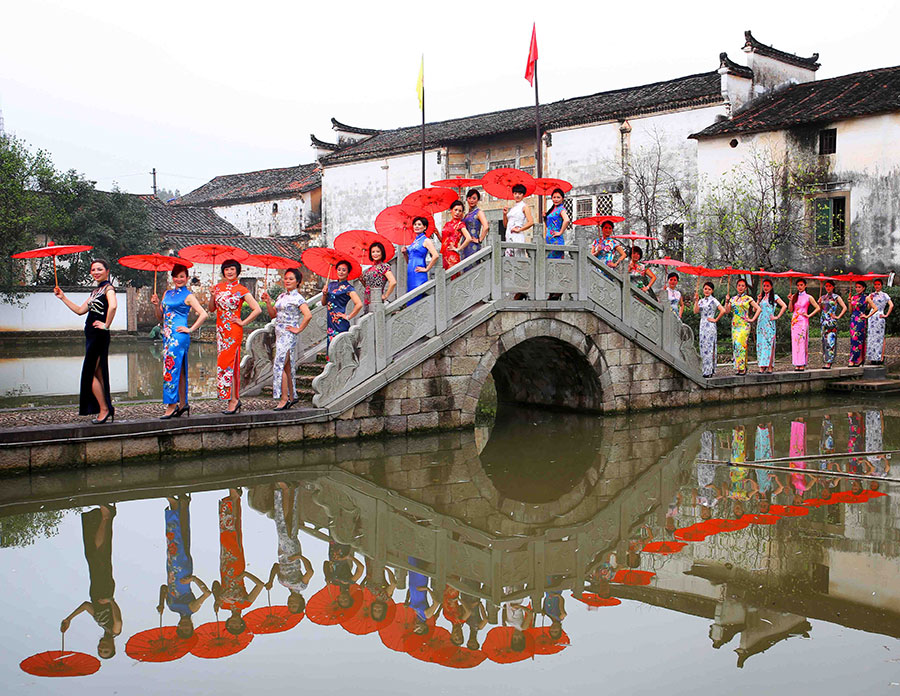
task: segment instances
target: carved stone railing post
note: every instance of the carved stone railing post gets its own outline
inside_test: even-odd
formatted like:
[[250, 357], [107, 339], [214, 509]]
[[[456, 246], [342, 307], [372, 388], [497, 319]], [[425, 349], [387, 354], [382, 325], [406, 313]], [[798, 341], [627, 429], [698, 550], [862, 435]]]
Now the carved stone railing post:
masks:
[[448, 313], [447, 300], [446, 273], [440, 261], [435, 267], [435, 335], [442, 333], [447, 327], [447, 319]]
[[537, 232], [537, 226], [535, 226], [535, 231], [533, 236], [536, 247], [534, 262], [534, 285], [535, 283], [533, 298], [536, 300], [547, 300], [546, 282], [547, 260], [546, 243], [545, 236]]
[[407, 292], [407, 263], [406, 258], [401, 251], [398, 250], [394, 260], [395, 264], [394, 274], [397, 282], [396, 294], [397, 298], [403, 295]]
[[490, 232], [490, 240], [491, 256], [489, 262], [491, 265], [491, 300], [502, 300], [502, 263], [503, 253], [500, 244], [499, 235], [495, 232]]
[[388, 357], [387, 353], [389, 348], [386, 338], [386, 324], [384, 306], [383, 301], [374, 306], [373, 316], [375, 343], [375, 353], [376, 371], [381, 371], [388, 365]]
[[627, 259], [618, 264], [620, 265], [614, 269], [617, 278], [621, 286], [621, 294], [622, 304], [620, 317], [627, 326], [632, 326], [632, 306], [631, 285], [627, 270]]
[[590, 278], [589, 274], [593, 272], [592, 265], [589, 259], [590, 253], [590, 244], [586, 235], [578, 234], [577, 238], [578, 252], [578, 300], [583, 301], [587, 301], [589, 297]]

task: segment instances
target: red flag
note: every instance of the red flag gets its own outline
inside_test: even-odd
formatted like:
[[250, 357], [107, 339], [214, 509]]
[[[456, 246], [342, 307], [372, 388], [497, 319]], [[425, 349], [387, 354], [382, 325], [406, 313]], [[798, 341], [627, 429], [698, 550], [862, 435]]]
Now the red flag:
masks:
[[536, 38], [536, 26], [534, 23], [525, 73], [525, 78], [532, 85], [534, 84], [534, 80], [536, 69], [536, 64], [538, 57], [538, 50]]

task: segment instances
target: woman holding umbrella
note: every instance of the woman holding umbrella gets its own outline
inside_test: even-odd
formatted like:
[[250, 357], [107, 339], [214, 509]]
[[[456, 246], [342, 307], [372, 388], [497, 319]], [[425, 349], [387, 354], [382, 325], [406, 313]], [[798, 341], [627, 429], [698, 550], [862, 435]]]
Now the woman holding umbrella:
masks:
[[855, 283], [856, 294], [849, 297], [850, 317], [850, 344], [849, 367], [857, 367], [863, 365], [866, 349], [866, 335], [867, 325], [866, 314], [868, 294], [866, 284], [858, 279]]
[[609, 267], [616, 268], [626, 259], [626, 251], [622, 245], [612, 238], [612, 233], [614, 229], [613, 222], [609, 220], [604, 220], [600, 226], [600, 236], [592, 242], [591, 249], [591, 254], [596, 257], [604, 261]]
[[99, 414], [97, 418], [92, 419], [92, 424], [101, 424], [109, 420], [114, 422], [114, 407], [112, 406], [109, 385], [108, 357], [110, 341], [110, 328], [117, 309], [117, 302], [114, 288], [109, 280], [109, 263], [102, 259], [94, 259], [90, 267], [90, 273], [97, 285], [86, 301], [79, 306], [70, 300], [57, 285], [54, 289], [54, 294], [72, 311], [78, 315], [87, 315], [84, 329], [86, 350], [81, 374], [79, 415]]
[[[733, 312], [732, 326], [733, 354], [736, 374], [741, 375], [747, 374], [747, 352], [750, 333], [750, 326], [758, 317], [761, 311], [759, 305], [747, 293], [747, 281], [742, 278], [736, 282], [737, 294], [732, 298], [726, 298], [725, 312]], [[755, 313], [750, 317], [751, 308]]]
[[[805, 370], [808, 360], [809, 319], [821, 310], [819, 305], [806, 291], [806, 280], [798, 278], [796, 282], [797, 294], [789, 295], [789, 309], [792, 313], [791, 322], [792, 352], [792, 361], [796, 372]], [[814, 311], [809, 312], [811, 306]]]
[[[335, 272], [337, 280], [329, 282], [326, 290], [327, 322], [327, 337], [329, 346], [335, 335], [348, 331], [350, 327], [350, 320], [362, 310], [362, 303], [353, 286], [348, 280], [352, 267], [351, 262], [342, 259], [335, 265]], [[346, 312], [347, 306], [352, 301], [353, 307], [349, 314]]]
[[717, 362], [717, 329], [715, 325], [725, 313], [725, 309], [713, 295], [714, 287], [712, 282], [706, 281], [703, 286], [703, 299], [695, 292], [694, 307], [694, 312], [700, 315], [699, 336], [699, 344], [702, 363], [702, 372], [704, 377], [710, 377], [714, 375]]
[[[564, 194], [561, 188], [555, 188], [551, 194], [551, 205], [545, 215], [546, 233], [545, 242], [550, 245], [563, 245], [565, 242], [565, 233], [571, 222], [570, 218], [564, 204]], [[558, 259], [563, 258], [563, 252], [559, 251], [553, 251], [548, 253], [548, 258]]]
[[[165, 292], [161, 303], [156, 292], [152, 295], [151, 300], [158, 320], [163, 321], [163, 329], [162, 333], [164, 341], [163, 400], [167, 407], [161, 419], [168, 419], [190, 413], [190, 407], [188, 403], [188, 368], [187, 355], [191, 340], [191, 334], [209, 317], [196, 297], [187, 287], [188, 271], [184, 265], [175, 265], [172, 269], [171, 274], [175, 288]], [[199, 316], [192, 326], [187, 327], [187, 319], [191, 309]]]
[[[514, 204], [511, 208], [503, 207], [503, 222], [507, 229], [507, 240], [511, 242], [525, 243], [525, 232], [533, 226], [534, 221], [531, 209], [524, 201], [528, 191], [527, 187], [521, 183], [513, 185], [511, 191], [513, 196]], [[522, 249], [510, 249], [505, 254], [509, 256], [527, 257], [526, 251]]]
[[[760, 372], [772, 372], [774, 364], [774, 355], [776, 336], [776, 322], [783, 315], [787, 308], [782, 299], [774, 291], [771, 278], [765, 278], [762, 282], [762, 291], [758, 299], [760, 310], [757, 326], [757, 338], [756, 342], [757, 360]], [[778, 310], [776, 315], [776, 306]]]
[[643, 250], [638, 246], [634, 245], [631, 251], [631, 260], [629, 266], [629, 275], [632, 283], [639, 289], [652, 295], [652, 287], [657, 278], [654, 272], [647, 268], [646, 264], [642, 263]]
[[451, 203], [450, 209], [451, 219], [444, 226], [441, 236], [442, 240], [441, 252], [443, 268], [446, 270], [460, 262], [463, 250], [473, 241], [463, 220], [463, 202], [456, 200]]
[[[835, 284], [833, 280], [824, 280], [824, 291], [819, 298], [821, 309], [821, 331], [823, 358], [823, 365], [824, 369], [830, 369], [835, 360], [836, 355], [837, 333], [838, 329], [837, 322], [847, 312], [847, 307], [843, 299], [835, 291]], [[841, 312], [837, 312], [839, 306]]]
[[874, 292], [869, 295], [866, 301], [871, 310], [867, 316], [868, 323], [867, 330], [867, 342], [866, 357], [869, 363], [879, 365], [883, 364], [886, 320], [893, 310], [893, 304], [891, 299], [883, 290], [883, 283], [881, 279], [873, 280]]
[[396, 279], [387, 261], [385, 247], [381, 242], [374, 242], [369, 246], [368, 256], [371, 266], [363, 273], [361, 277], [364, 288], [364, 313], [369, 311], [373, 288], [375, 291], [376, 303], [384, 303], [396, 287]]
[[[239, 396], [241, 345], [243, 341], [243, 327], [253, 321], [261, 312], [260, 306], [247, 288], [238, 282], [242, 264], [233, 259], [228, 259], [221, 264], [221, 272], [224, 280], [213, 287], [210, 297], [208, 310], [216, 313], [216, 331], [218, 355], [217, 362], [217, 390], [219, 399], [227, 401], [229, 408], [222, 412], [229, 415], [240, 412], [241, 404]], [[245, 301], [252, 310], [246, 319], [241, 319], [241, 308]]]
[[466, 258], [480, 251], [489, 231], [489, 224], [484, 213], [479, 207], [481, 195], [477, 189], [470, 189], [467, 194], [466, 199], [468, 206], [468, 211], [463, 218], [465, 224], [471, 238], [472, 242], [462, 250], [462, 257]]
[[273, 304], [267, 292], [263, 291], [260, 298], [266, 304], [269, 317], [275, 320], [275, 353], [273, 363], [273, 398], [280, 401], [274, 410], [280, 411], [288, 409], [298, 402], [294, 377], [297, 336], [304, 330], [311, 320], [311, 313], [305, 299], [297, 290], [303, 276], [298, 268], [289, 268], [284, 271], [282, 279], [284, 290]]
[[[432, 241], [425, 236], [429, 226], [428, 218], [422, 217], [415, 217], [412, 223], [415, 239], [411, 244], [403, 248], [404, 255], [408, 258], [407, 271], [407, 290], [410, 291], [428, 281], [428, 273], [437, 261], [439, 255]], [[420, 299], [416, 297], [410, 304]]]

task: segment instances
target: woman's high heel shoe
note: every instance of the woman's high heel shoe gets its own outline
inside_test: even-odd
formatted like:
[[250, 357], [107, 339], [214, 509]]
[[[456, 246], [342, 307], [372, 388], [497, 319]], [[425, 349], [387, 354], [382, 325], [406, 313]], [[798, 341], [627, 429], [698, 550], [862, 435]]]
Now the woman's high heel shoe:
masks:
[[241, 399], [239, 399], [234, 409], [235, 410], [226, 410], [222, 412], [223, 414], [228, 415], [233, 415], [239, 413], [241, 409], [242, 404], [240, 400]]
[[177, 408], [171, 417], [179, 418], [183, 415], [188, 416], [190, 415], [190, 405], [185, 403], [185, 406]]
[[110, 407], [106, 417], [99, 419], [95, 418], [91, 420], [91, 423], [95, 425], [104, 424], [108, 422], [114, 422], [114, 414], [115, 412], [114, 407]]

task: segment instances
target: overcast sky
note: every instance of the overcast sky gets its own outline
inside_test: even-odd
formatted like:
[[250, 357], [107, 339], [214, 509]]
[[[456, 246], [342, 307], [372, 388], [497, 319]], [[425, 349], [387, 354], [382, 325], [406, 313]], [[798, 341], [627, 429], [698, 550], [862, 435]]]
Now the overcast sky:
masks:
[[51, 153], [58, 168], [75, 168], [108, 190], [115, 182], [131, 193], [151, 190], [150, 168], [157, 167], [159, 185], [185, 193], [217, 175], [310, 162], [309, 132], [333, 141], [330, 118], [365, 127], [389, 128], [415, 124], [419, 118], [415, 89], [420, 54], [425, 53], [427, 118], [436, 120], [533, 103], [533, 92], [523, 77], [532, 22], [537, 22], [541, 100], [548, 101], [715, 70], [721, 50], [743, 64], [743, 31], [749, 28], [760, 41], [805, 57], [820, 52], [819, 79], [856, 71], [900, 64], [895, 32], [900, 23], [900, 3], [890, 0], [850, 8], [843, 2], [798, 4], [767, 0], [751, 3], [549, 2], [359, 2], [355, 0], [310, 3], [262, 1], [239, 3], [160, 0], [154, 3], [91, 0], [6, 2], [0, 12], [0, 103], [7, 131]]

